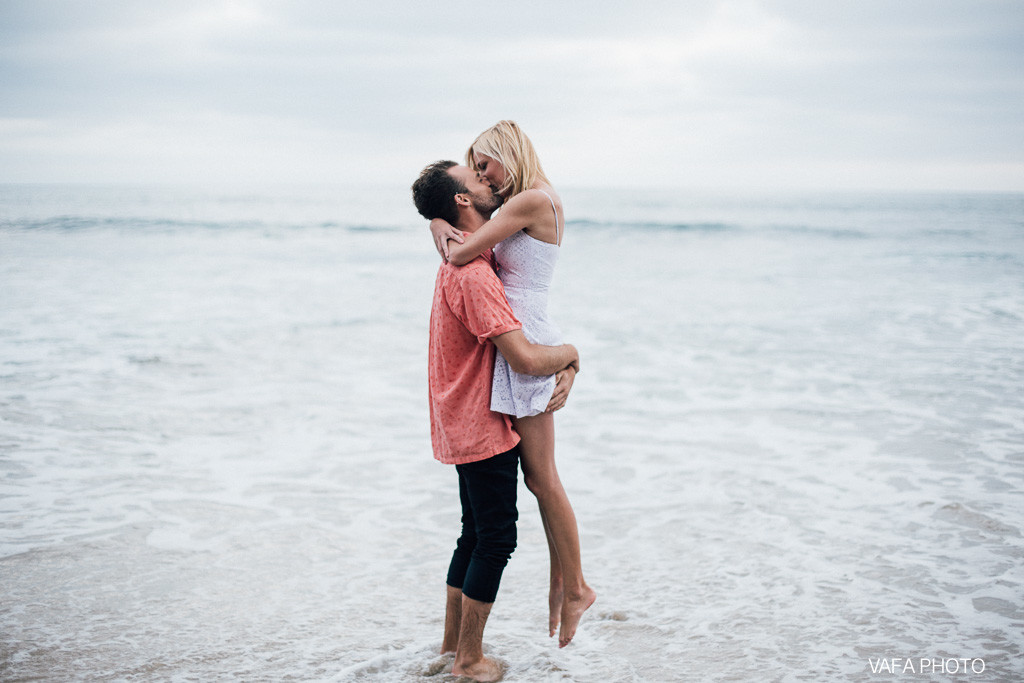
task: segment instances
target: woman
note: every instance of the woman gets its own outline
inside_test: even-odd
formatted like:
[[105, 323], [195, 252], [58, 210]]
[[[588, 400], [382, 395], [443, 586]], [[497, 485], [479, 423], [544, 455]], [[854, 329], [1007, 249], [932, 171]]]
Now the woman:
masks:
[[[530, 140], [513, 121], [502, 121], [482, 133], [467, 150], [466, 162], [504, 201], [498, 214], [475, 232], [466, 236], [440, 218], [430, 223], [438, 251], [455, 265], [464, 265], [492, 246], [508, 301], [523, 326], [523, 334], [533, 343], [552, 345], [561, 343], [560, 333], [547, 317], [547, 295], [565, 224], [560, 200], [544, 173]], [[556, 376], [535, 377], [514, 372], [499, 352], [496, 357], [490, 409], [510, 415], [521, 440], [522, 466], [527, 487], [537, 498], [548, 542], [551, 561], [549, 603], [549, 636], [559, 629], [559, 647], [564, 647], [572, 640], [582, 614], [597, 598], [582, 576], [577, 521], [554, 464], [554, 408], [560, 407], [561, 400], [548, 407], [557, 382], [573, 382], [575, 370]]]

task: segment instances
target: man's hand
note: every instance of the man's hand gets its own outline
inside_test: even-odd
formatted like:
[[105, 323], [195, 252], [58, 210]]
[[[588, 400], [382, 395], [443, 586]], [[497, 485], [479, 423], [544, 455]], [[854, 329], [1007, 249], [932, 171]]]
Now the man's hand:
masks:
[[576, 367], [570, 366], [565, 369], [560, 371], [555, 374], [556, 380], [556, 385], [549, 403], [546, 408], [545, 412], [554, 412], [564, 407], [573, 384], [576, 373]]
[[436, 249], [445, 261], [449, 261], [449, 255], [448, 240], [454, 240], [461, 244], [464, 242], [463, 232], [450, 225], [447, 221], [439, 218], [432, 219], [429, 226], [434, 240]]

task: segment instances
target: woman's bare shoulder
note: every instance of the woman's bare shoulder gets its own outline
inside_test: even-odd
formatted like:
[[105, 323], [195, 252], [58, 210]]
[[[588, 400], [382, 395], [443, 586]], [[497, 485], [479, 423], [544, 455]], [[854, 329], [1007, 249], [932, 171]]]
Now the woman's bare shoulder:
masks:
[[506, 202], [504, 206], [516, 206], [521, 208], [521, 210], [540, 211], [550, 211], [552, 200], [557, 206], [561, 207], [561, 202], [560, 198], [554, 190], [548, 186], [536, 186], [526, 190], [513, 197]]

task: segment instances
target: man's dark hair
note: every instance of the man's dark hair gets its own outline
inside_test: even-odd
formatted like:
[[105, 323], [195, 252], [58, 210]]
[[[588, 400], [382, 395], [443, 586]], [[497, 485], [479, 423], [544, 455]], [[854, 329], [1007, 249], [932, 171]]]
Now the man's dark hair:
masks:
[[426, 167], [412, 186], [413, 200], [417, 209], [422, 216], [428, 219], [441, 218], [454, 226], [458, 221], [458, 213], [454, 195], [469, 191], [462, 182], [448, 173], [448, 169], [458, 164], [453, 161], [444, 160], [435, 162]]

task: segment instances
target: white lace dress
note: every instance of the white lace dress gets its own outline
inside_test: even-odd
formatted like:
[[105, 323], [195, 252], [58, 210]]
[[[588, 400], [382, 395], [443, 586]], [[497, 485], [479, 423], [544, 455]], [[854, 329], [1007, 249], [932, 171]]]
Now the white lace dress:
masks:
[[[494, 253], [498, 268], [498, 274], [513, 312], [522, 324], [525, 337], [532, 343], [546, 345], [561, 345], [561, 333], [550, 320], [547, 313], [548, 293], [559, 251], [559, 245], [540, 241], [520, 230], [495, 246]], [[512, 370], [499, 351], [496, 356], [491, 398], [491, 411], [521, 417], [539, 414], [545, 410], [555, 387], [555, 375], [540, 377], [520, 374]], [[560, 241], [557, 210], [555, 211], [556, 239]], [[554, 210], [554, 201], [548, 196]]]

